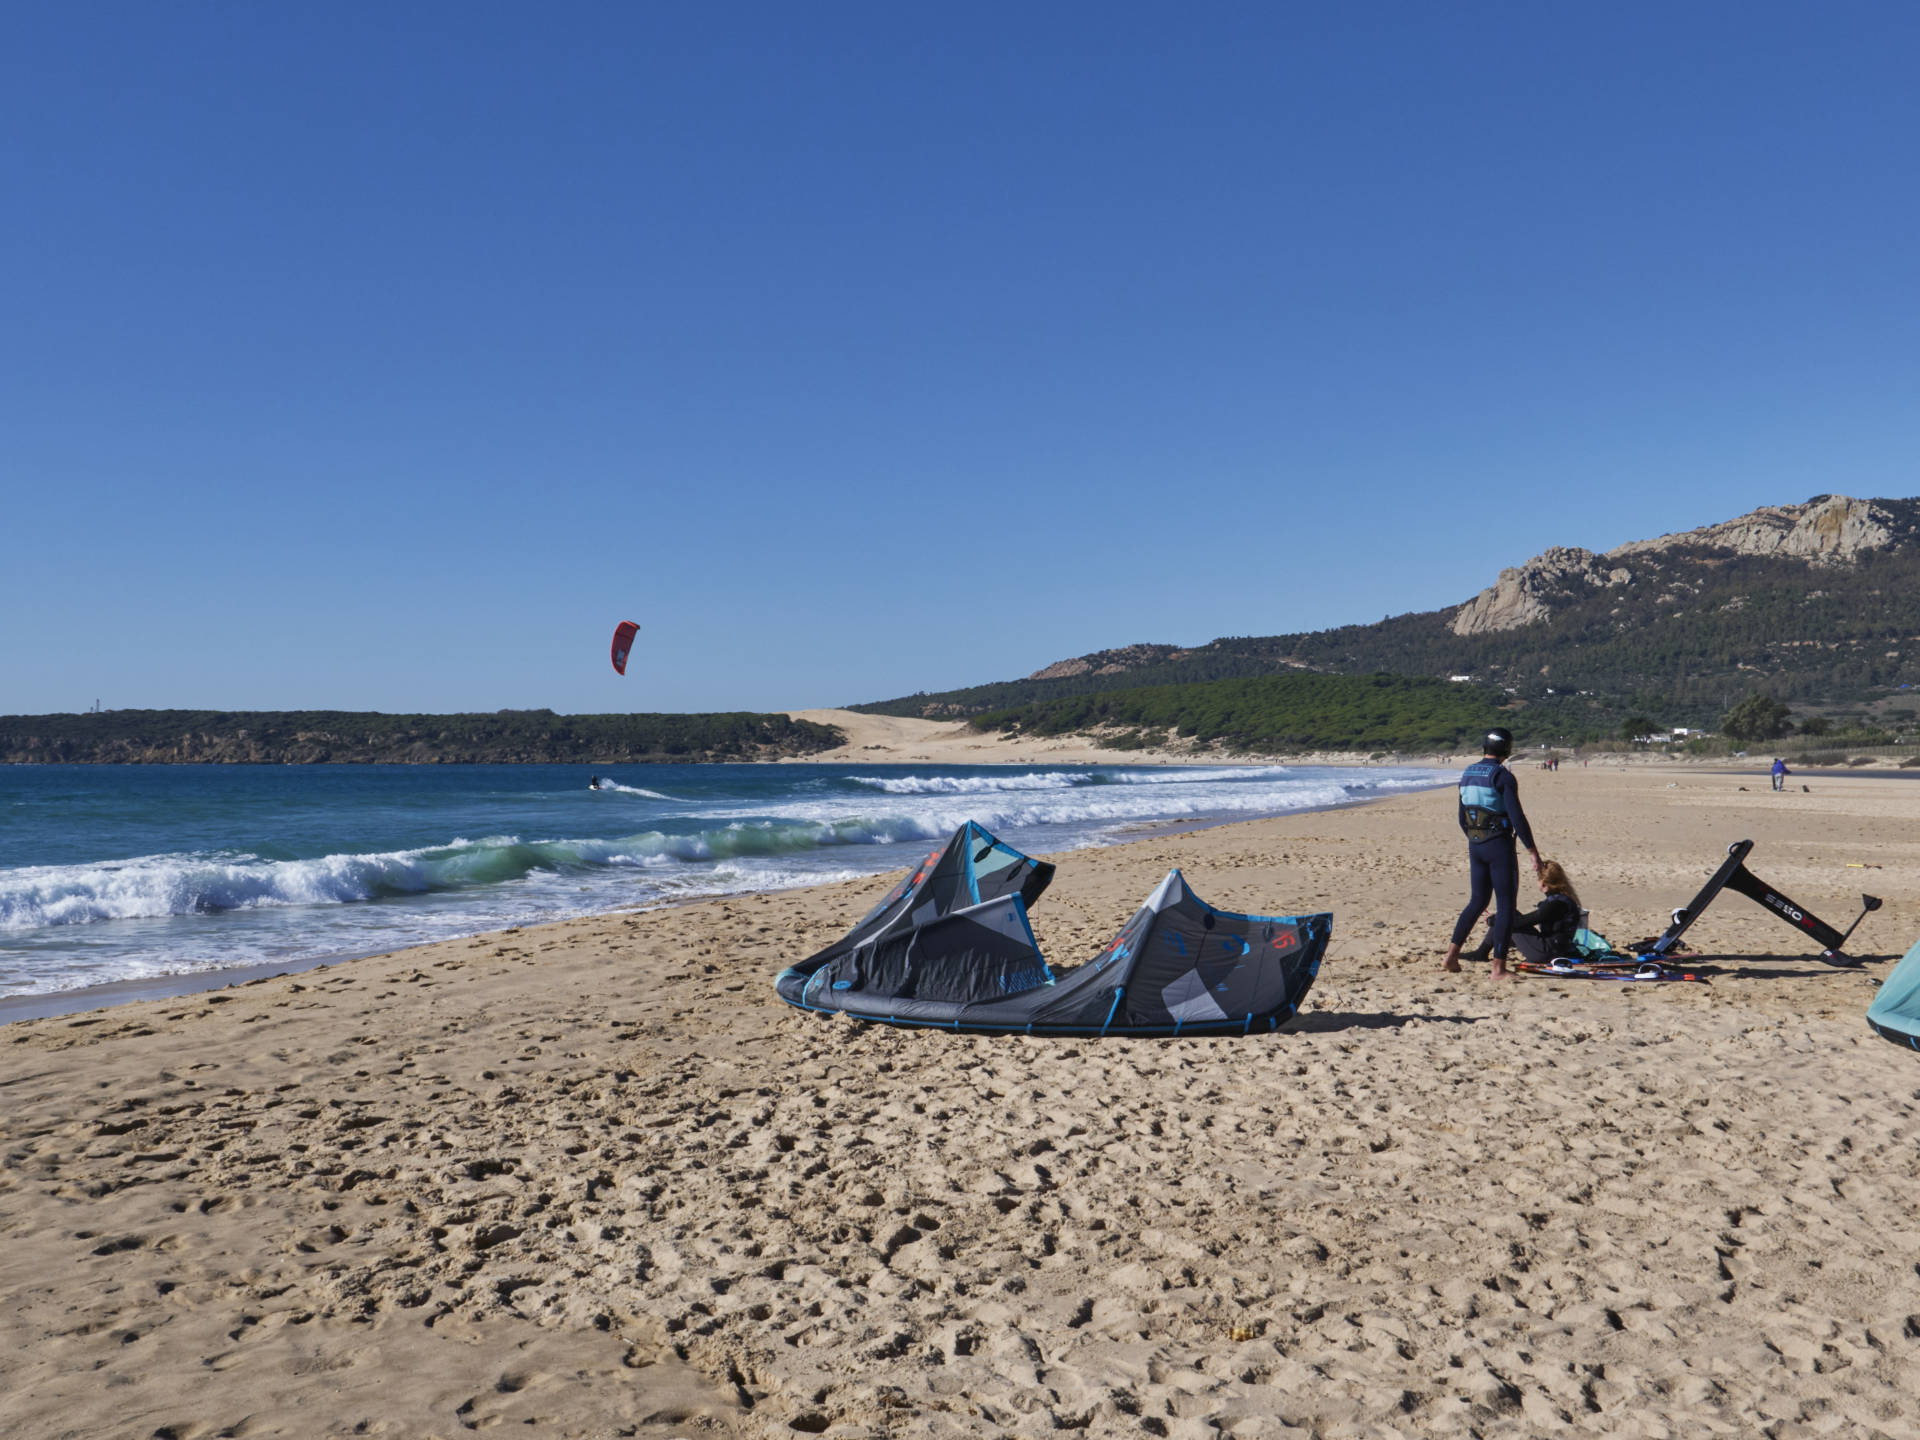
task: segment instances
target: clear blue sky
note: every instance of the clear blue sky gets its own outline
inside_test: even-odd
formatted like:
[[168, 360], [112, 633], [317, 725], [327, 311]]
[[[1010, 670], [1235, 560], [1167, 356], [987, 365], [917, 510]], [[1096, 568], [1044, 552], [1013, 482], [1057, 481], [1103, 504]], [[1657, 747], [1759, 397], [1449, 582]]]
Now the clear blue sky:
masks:
[[[1920, 492], [1920, 9], [1904, 4], [842, 5], [72, 3], [11, 7], [0, 58], [0, 713], [124, 707], [663, 710], [832, 704], [1009, 677], [1100, 646], [1318, 628], [1458, 602], [1549, 543], [1602, 547], [1816, 494]], [[605, 660], [615, 620], [646, 626], [624, 682]]]

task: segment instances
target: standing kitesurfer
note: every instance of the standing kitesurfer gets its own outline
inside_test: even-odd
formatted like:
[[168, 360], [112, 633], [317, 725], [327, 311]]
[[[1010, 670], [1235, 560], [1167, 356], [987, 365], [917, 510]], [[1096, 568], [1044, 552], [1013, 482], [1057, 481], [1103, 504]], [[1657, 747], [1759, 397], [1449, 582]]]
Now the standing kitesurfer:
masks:
[[1495, 908], [1487, 942], [1494, 978], [1507, 978], [1506, 957], [1516, 905], [1518, 878], [1515, 839], [1528, 850], [1536, 875], [1543, 866], [1529, 824], [1519, 803], [1517, 782], [1504, 763], [1512, 749], [1512, 733], [1503, 727], [1488, 731], [1483, 746], [1483, 759], [1464, 770], [1459, 783], [1459, 823], [1469, 842], [1470, 897], [1455, 926], [1442, 968], [1458, 973], [1460, 948], [1491, 900]]

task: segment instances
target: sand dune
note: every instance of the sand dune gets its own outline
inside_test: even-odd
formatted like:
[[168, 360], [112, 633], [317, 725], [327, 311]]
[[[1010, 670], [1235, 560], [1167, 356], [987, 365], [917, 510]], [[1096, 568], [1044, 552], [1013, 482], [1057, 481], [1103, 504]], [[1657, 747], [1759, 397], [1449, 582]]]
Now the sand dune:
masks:
[[[984, 733], [972, 730], [965, 722], [872, 715], [839, 708], [788, 712], [790, 717], [840, 727], [848, 738], [845, 744], [832, 750], [795, 758], [789, 763], [882, 764], [923, 762], [941, 764], [1111, 764], [1130, 765], [1180, 763], [1259, 763], [1253, 758], [1194, 755], [1187, 746], [1172, 744], [1160, 749], [1121, 751], [1103, 747], [1080, 735], [1041, 737]], [[1328, 763], [1354, 764], [1352, 757], [1336, 757]]]
[[[1695, 931], [1727, 959], [1707, 986], [1632, 986], [1441, 977], [1436, 953], [1464, 885], [1444, 792], [1069, 855], [1034, 920], [1057, 961], [1089, 955], [1171, 863], [1221, 906], [1335, 910], [1334, 949], [1304, 1016], [1277, 1037], [1047, 1042], [862, 1027], [790, 1011], [772, 998], [771, 974], [847, 926], [887, 880], [503, 933], [197, 996], [0, 1028], [0, 1432], [22, 1436], [515, 1435], [1368, 1435], [1909, 1435], [1920, 1381], [1920, 1064], [1861, 1023], [1880, 961], [1854, 973], [1825, 968], [1758, 907], [1728, 896]], [[1741, 794], [1732, 778], [1566, 772], [1521, 778], [1547, 847], [1570, 865], [1599, 926], [1623, 939], [1655, 930], [1734, 838], [1756, 837], [1755, 868], [1819, 911], [1842, 916], [1865, 884], [1889, 902], [1863, 929], [1862, 953], [1890, 957], [1920, 929], [1909, 790], [1903, 782], [1821, 782], [1810, 795]]]

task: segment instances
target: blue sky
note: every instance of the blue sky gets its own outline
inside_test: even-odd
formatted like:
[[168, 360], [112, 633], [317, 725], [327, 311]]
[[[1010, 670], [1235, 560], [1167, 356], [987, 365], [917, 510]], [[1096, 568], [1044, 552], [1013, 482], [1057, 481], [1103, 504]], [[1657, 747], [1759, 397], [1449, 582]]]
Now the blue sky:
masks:
[[[1920, 364], [1919, 9], [1895, 5], [1054, 6], [81, 3], [12, 9], [0, 49], [0, 712], [132, 707], [663, 710], [827, 705], [1002, 678], [1103, 646], [1309, 629], [1458, 602], [1549, 543], [1606, 546], [1820, 493], [1920, 492]], [[625, 680], [605, 660], [615, 620], [646, 627]]]

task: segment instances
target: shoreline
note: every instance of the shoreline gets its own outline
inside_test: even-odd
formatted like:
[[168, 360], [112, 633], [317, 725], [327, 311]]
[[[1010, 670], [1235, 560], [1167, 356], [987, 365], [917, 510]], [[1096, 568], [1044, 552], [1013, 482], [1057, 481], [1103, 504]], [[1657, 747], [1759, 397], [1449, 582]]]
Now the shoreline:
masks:
[[[858, 878], [782, 888], [743, 889], [661, 901], [532, 924], [469, 932], [390, 950], [365, 950], [223, 968], [173, 973], [47, 992], [0, 997], [0, 1031], [17, 1022], [85, 1013], [151, 1000], [181, 999], [205, 993], [253, 985], [268, 979], [363, 961], [404, 957], [413, 950], [464, 941], [488, 940], [586, 920], [607, 921], [624, 916], [746, 898], [791, 895], [887, 876], [908, 867], [892, 866]], [[1443, 786], [1437, 785], [1252, 816], [1201, 817], [1163, 822], [1141, 821], [1121, 828], [1139, 830], [1109, 842], [1035, 856], [1059, 861], [1070, 856], [1238, 824], [1381, 803], [1402, 794]]]
[[[0, 996], [0, 1028], [18, 1022], [108, 1009], [149, 1000], [176, 999], [253, 984], [259, 980], [409, 953], [419, 945], [394, 949], [358, 949], [214, 969], [174, 972], [50, 991]], [[596, 920], [758, 895], [790, 895], [848, 881], [827, 881], [802, 886], [721, 891], [678, 899], [665, 899], [522, 926], [474, 930], [422, 944], [469, 941], [581, 920]], [[1258, 816], [1242, 815], [1140, 823], [1140, 830], [1102, 845], [1057, 853], [1063, 856], [1254, 821], [1380, 803], [1395, 797], [1389, 793]], [[1678, 775], [1767, 781], [1767, 768], [1746, 768], [1751, 762], [1712, 763], [1690, 757], [1610, 755], [1596, 767], [1604, 774], [1656, 770]], [[1254, 757], [1237, 761], [1203, 758], [1164, 762], [1212, 768], [1337, 764], [1337, 769], [1408, 768], [1454, 769], [1467, 762], [1464, 756], [1440, 756], [1405, 759], [1335, 762], [1324, 757]], [[1874, 766], [1794, 770], [1793, 779], [1920, 780], [1920, 769]], [[894, 761], [873, 759], [835, 762], [876, 766], [928, 764], [1120, 764], [1135, 768], [1151, 768], [1137, 757], [1125, 760]], [[1524, 761], [1517, 773], [1523, 777], [1540, 773]]]
[[13, 1023], [54, 1018], [142, 1002], [184, 998], [198, 994], [256, 984], [269, 979], [309, 972], [355, 961], [405, 953], [401, 951], [370, 951], [280, 962], [270, 962], [213, 970], [181, 972], [38, 993], [0, 996], [0, 1030]]
[[[347, 951], [223, 968], [167, 973], [52, 991], [0, 996], [0, 1029], [18, 1022], [100, 1011], [151, 1000], [173, 1000], [255, 984], [262, 980], [370, 960], [397, 957], [433, 944], [475, 941], [587, 920], [602, 920], [756, 896], [794, 895], [853, 881], [826, 881], [802, 886], [722, 891], [679, 899], [667, 899], [522, 926], [476, 930], [396, 949]], [[1238, 815], [1159, 822], [1139, 822], [1140, 830], [1104, 844], [1048, 854], [1053, 859], [1238, 824], [1378, 804], [1413, 790], [1254, 816]], [[1659, 768], [1677, 775], [1767, 780], [1769, 771], [1703, 763], [1683, 757], [1622, 757], [1599, 767], [1608, 773]], [[1920, 780], [1920, 769], [1851, 767], [1795, 770], [1794, 778], [1894, 780]], [[1448, 769], [1467, 763], [1461, 756], [1438, 756], [1420, 760], [1346, 764], [1343, 769], [1394, 767]], [[1257, 759], [1242, 762], [1249, 766], [1332, 763], [1324, 761]], [[867, 765], [989, 762], [862, 761]], [[1057, 761], [1062, 765], [1143, 762]], [[889, 869], [872, 871], [866, 878], [893, 873]], [[1186, 763], [1212, 765], [1224, 762], [1198, 760]], [[1520, 776], [1538, 773], [1522, 765]]]

